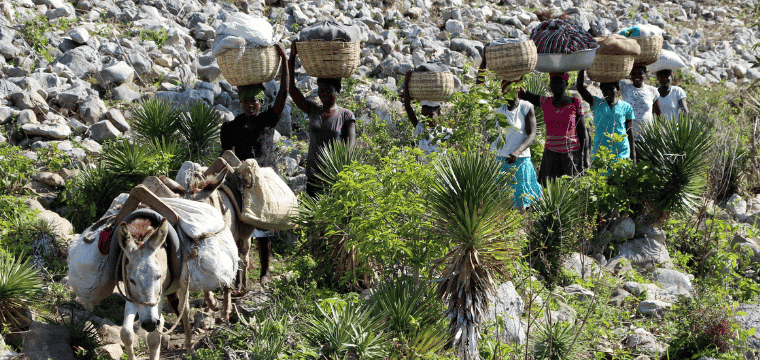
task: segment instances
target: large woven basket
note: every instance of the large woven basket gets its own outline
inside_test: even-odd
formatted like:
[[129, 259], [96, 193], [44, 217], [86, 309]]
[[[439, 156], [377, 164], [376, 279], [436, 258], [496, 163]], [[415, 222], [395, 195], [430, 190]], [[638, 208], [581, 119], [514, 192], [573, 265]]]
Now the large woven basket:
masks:
[[628, 77], [633, 67], [635, 57], [630, 55], [611, 55], [597, 54], [595, 57], [593, 62], [587, 70], [588, 77], [592, 80], [602, 83], [609, 82], [616, 82]]
[[217, 57], [217, 63], [225, 79], [233, 86], [241, 86], [264, 83], [274, 79], [279, 71], [280, 62], [280, 58], [274, 46], [267, 47], [247, 48], [239, 58], [240, 53], [234, 49], [226, 51]]
[[535, 44], [532, 40], [517, 43], [489, 46], [486, 55], [487, 67], [499, 76], [509, 81], [516, 81], [522, 76], [534, 70], [537, 62], [537, 50]]
[[410, 95], [415, 99], [422, 101], [447, 101], [455, 91], [453, 74], [450, 72], [414, 72], [411, 76], [409, 87]]
[[654, 36], [649, 36], [633, 37], [631, 38], [637, 41], [641, 48], [641, 54], [634, 59], [635, 64], [649, 65], [655, 63], [659, 58], [662, 50], [663, 42], [663, 37], [656, 35]]
[[321, 78], [341, 78], [350, 77], [356, 70], [360, 63], [360, 42], [320, 41], [309, 41], [307, 42], [297, 42], [298, 53], [302, 65], [310, 76]]

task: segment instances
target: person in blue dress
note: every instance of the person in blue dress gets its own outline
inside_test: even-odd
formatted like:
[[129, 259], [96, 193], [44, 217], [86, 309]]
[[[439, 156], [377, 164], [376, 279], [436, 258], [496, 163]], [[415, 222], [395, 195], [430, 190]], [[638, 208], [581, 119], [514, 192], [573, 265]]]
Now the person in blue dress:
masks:
[[[592, 108], [595, 127], [592, 154], [597, 155], [601, 146], [605, 147], [618, 158], [630, 158], [636, 163], [635, 139], [633, 135], [632, 123], [635, 118], [633, 108], [629, 103], [618, 99], [620, 88], [619, 82], [609, 82], [599, 84], [604, 98], [593, 96], [585, 86], [585, 71], [581, 69], [578, 73], [576, 86], [580, 95]], [[613, 143], [608, 134], [615, 134], [627, 136], [623, 140]]]

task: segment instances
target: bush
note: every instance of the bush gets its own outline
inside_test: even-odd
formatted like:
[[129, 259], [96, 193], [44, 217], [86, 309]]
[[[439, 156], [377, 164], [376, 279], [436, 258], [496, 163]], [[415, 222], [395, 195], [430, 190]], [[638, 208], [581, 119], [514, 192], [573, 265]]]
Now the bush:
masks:
[[67, 216], [74, 227], [76, 232], [82, 232], [107, 211], [114, 198], [123, 192], [130, 191], [134, 183], [125, 177], [110, 171], [105, 165], [100, 164], [97, 168], [84, 170], [73, 180], [68, 184], [67, 188], [71, 189], [71, 195], [66, 200], [67, 206], [72, 210]]
[[532, 338], [534, 349], [534, 358], [537, 360], [552, 360], [577, 359], [583, 350], [584, 345], [580, 339], [580, 335], [577, 335], [580, 330], [577, 326], [562, 322], [558, 322], [552, 323], [548, 323], [539, 325], [537, 330], [538, 334], [535, 338]]
[[329, 304], [329, 309], [320, 305], [316, 306], [320, 314], [307, 316], [304, 328], [304, 336], [309, 344], [317, 348], [321, 358], [334, 359], [350, 358], [351, 357], [365, 359], [384, 359], [387, 354], [385, 343], [387, 339], [384, 326], [378, 319], [371, 316], [370, 310], [352, 302], [348, 302], [344, 305], [337, 305]]
[[671, 312], [670, 316], [679, 326], [663, 358], [673, 360], [700, 358], [702, 356], [713, 357], [730, 351], [734, 335], [730, 311], [720, 300], [710, 296], [700, 296], [692, 299], [688, 298], [682, 298]]
[[6, 255], [0, 255], [0, 321], [3, 325], [10, 326], [15, 329], [19, 329], [27, 326], [29, 320], [25, 315], [27, 308], [35, 304], [35, 300], [41, 295], [42, 287], [38, 277], [37, 271], [33, 269], [28, 260], [22, 260], [22, 256], [14, 257]]
[[182, 139], [188, 146], [189, 160], [197, 163], [210, 165], [213, 160], [220, 153], [221, 147], [219, 136], [220, 128], [223, 121], [218, 111], [201, 101], [197, 101], [183, 109], [180, 119], [178, 129]]
[[20, 194], [23, 186], [35, 172], [34, 161], [27, 158], [22, 155], [22, 149], [14, 146], [9, 146], [4, 144], [0, 146], [0, 168], [4, 169], [0, 175], [0, 194]]
[[37, 218], [35, 210], [32, 210], [25, 204], [23, 199], [11, 196], [0, 195], [0, 254], [8, 256], [17, 257], [26, 252], [35, 244], [37, 239], [50, 233], [47, 223]]

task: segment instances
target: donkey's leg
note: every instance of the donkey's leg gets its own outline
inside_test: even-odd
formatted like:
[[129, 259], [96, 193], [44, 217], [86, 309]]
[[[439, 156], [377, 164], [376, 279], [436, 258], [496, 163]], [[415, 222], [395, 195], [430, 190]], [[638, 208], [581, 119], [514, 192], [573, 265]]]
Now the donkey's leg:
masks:
[[230, 287], [226, 286], [223, 289], [223, 302], [224, 300], [222, 315], [222, 319], [227, 320], [229, 319], [232, 309], [231, 294], [232, 290]]
[[251, 236], [255, 228], [254, 226], [243, 222], [238, 222], [238, 232], [236, 241], [238, 246], [238, 253], [243, 263], [242, 267], [238, 273], [237, 285], [239, 290], [244, 291], [247, 289], [248, 283], [248, 278], [247, 273], [250, 262], [249, 261], [249, 255], [251, 244]]
[[260, 268], [260, 281], [262, 285], [266, 285], [270, 279], [270, 270], [271, 248], [271, 237], [263, 237], [261, 238], [257, 238], [259, 254]]
[[206, 291], [204, 295], [205, 301], [210, 310], [214, 311], [218, 311], [219, 310], [217, 302], [214, 294], [213, 291]]
[[124, 321], [120, 332], [120, 336], [125, 348], [128, 360], [135, 360], [135, 356], [133, 346], [137, 339], [133, 329], [135, 317], [137, 310], [133, 303], [129, 302], [125, 302], [125, 310]]
[[190, 307], [188, 295], [189, 295], [189, 288], [185, 285], [180, 287], [180, 292], [185, 290], [185, 293], [180, 293], [180, 311], [184, 310], [183, 315], [181, 320], [184, 329], [185, 337], [185, 346], [188, 356], [193, 353], [192, 336], [192, 330], [189, 313], [190, 311]]
[[[162, 336], [158, 331], [154, 331], [149, 333], [147, 337], [148, 352], [149, 356], [149, 360], [159, 360], [159, 358], [161, 347], [161, 340]], [[158, 329], [163, 330], [163, 320], [160, 320]]]

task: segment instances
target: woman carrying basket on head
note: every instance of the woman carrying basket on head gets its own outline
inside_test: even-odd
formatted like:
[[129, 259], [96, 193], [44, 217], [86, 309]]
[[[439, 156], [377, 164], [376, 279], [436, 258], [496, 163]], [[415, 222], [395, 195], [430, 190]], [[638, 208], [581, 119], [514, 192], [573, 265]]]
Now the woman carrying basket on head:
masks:
[[520, 89], [518, 93], [519, 98], [527, 101], [543, 110], [547, 136], [544, 153], [539, 170], [539, 182], [545, 186], [547, 179], [557, 178], [565, 175], [574, 176], [579, 174], [590, 165], [589, 138], [584, 118], [584, 113], [579, 99], [565, 94], [569, 78], [568, 73], [550, 73], [550, 90], [553, 96], [549, 97], [536, 94]]
[[[356, 138], [356, 129], [354, 113], [336, 104], [337, 97], [341, 89], [341, 79], [317, 79], [318, 95], [322, 105], [307, 100], [296, 86], [295, 81], [295, 76], [290, 76], [290, 95], [296, 106], [308, 116], [309, 138], [309, 146], [306, 169], [307, 183], [307, 194], [314, 197], [319, 191], [319, 184], [316, 175], [318, 171], [317, 159], [321, 150], [332, 141], [343, 141], [348, 143], [352, 148], [355, 144]], [[294, 75], [295, 61], [297, 54], [297, 45], [293, 43], [288, 63], [288, 70]]]

